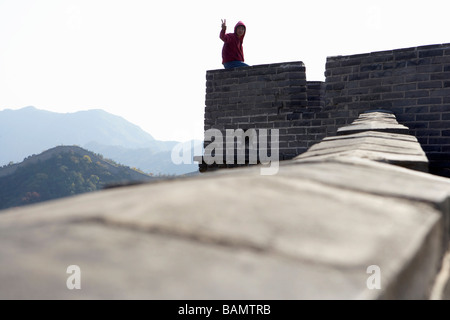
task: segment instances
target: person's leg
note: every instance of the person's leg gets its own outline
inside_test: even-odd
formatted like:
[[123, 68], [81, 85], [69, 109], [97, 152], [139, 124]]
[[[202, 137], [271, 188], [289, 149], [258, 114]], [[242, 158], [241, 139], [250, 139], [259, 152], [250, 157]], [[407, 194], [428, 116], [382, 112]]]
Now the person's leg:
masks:
[[233, 61], [225, 63], [224, 64], [225, 69], [229, 69], [239, 67], [244, 67], [248, 66], [248, 65], [241, 61]]
[[248, 67], [249, 65], [241, 61], [237, 61], [237, 67]]

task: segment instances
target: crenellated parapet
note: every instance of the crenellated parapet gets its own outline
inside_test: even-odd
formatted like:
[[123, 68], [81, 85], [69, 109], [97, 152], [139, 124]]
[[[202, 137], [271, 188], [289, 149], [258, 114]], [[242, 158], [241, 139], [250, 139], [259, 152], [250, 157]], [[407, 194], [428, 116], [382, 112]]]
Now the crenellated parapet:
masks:
[[[207, 70], [205, 118], [205, 132], [211, 129], [217, 129], [225, 136], [226, 130], [275, 129], [279, 131], [279, 160], [288, 160], [304, 152], [313, 145], [328, 136], [337, 135], [337, 129], [353, 122], [361, 113], [376, 109], [382, 109], [394, 114], [399, 123], [409, 128], [408, 133], [416, 137], [424, 150], [430, 162], [429, 167], [430, 173], [450, 177], [450, 44], [432, 45], [344, 56], [327, 57], [325, 76], [327, 81], [307, 81], [305, 65], [300, 61], [262, 65], [228, 70]], [[234, 165], [229, 163], [225, 165], [210, 165], [203, 163], [200, 166], [201, 171], [217, 167], [229, 167]], [[205, 139], [205, 146], [212, 142]]]

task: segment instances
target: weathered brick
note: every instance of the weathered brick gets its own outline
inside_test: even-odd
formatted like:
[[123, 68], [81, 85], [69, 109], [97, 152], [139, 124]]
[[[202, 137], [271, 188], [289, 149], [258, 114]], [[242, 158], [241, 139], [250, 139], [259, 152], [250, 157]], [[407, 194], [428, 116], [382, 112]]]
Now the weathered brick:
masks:
[[233, 125], [235, 123], [249, 123], [250, 121], [249, 122], [249, 117], [247, 116], [245, 117], [231, 117]]
[[307, 142], [305, 141], [291, 140], [289, 141], [288, 142], [288, 147], [291, 148], [295, 147], [295, 148], [299, 147], [306, 148], [307, 146]]
[[391, 99], [400, 99], [404, 98], [404, 92], [392, 92], [390, 93], [386, 93], [382, 94], [382, 99], [386, 100]]
[[[450, 105], [445, 105], [445, 103], [450, 103], [450, 98], [450, 97], [446, 98], [445, 96], [443, 99], [443, 101], [444, 105], [438, 106], [430, 106], [430, 112], [450, 112]], [[449, 101], [445, 101], [448, 99]]]
[[315, 133], [324, 133], [326, 132], [326, 128], [324, 127], [309, 127], [305, 129], [308, 131], [306, 132], [310, 134]]
[[405, 82], [404, 76], [391, 76], [393, 77], [389, 77], [381, 79], [381, 85], [389, 85], [404, 84]]
[[390, 77], [394, 75], [394, 72], [389, 70], [390, 71], [375, 71], [371, 73], [371, 78], [383, 78]]
[[416, 90], [417, 86], [417, 84], [415, 83], [407, 83], [409, 84], [404, 84], [394, 85], [393, 87], [393, 91], [409, 91]]
[[407, 66], [407, 62], [405, 61], [402, 61], [394, 63], [393, 68], [396, 69], [402, 69], [406, 67]]
[[352, 102], [352, 97], [346, 96], [343, 96], [339, 97], [333, 98], [333, 102], [336, 104], [344, 103], [348, 102]]
[[450, 128], [450, 121], [434, 121], [429, 123], [429, 128], [441, 128], [443, 129]]
[[421, 129], [428, 128], [428, 122], [411, 122], [413, 123], [409, 123], [409, 127], [411, 130], [416, 129]]
[[405, 113], [416, 113], [414, 114], [421, 113], [428, 113], [429, 111], [429, 107], [427, 106], [418, 106], [414, 107], [405, 107]]
[[287, 134], [289, 135], [293, 135], [299, 138], [301, 136], [305, 134], [306, 134], [306, 128], [304, 127], [292, 127], [287, 129], [286, 130]]
[[417, 105], [417, 99], [400, 99], [398, 100], [394, 100], [392, 101], [393, 105], [393, 107], [404, 107], [413, 106]]
[[360, 101], [367, 101], [380, 100], [381, 96], [380, 94], [367, 94], [369, 95], [364, 95], [360, 96]]
[[435, 58], [430, 58], [426, 57], [428, 58], [421, 58], [416, 60], [414, 64], [416, 67], [416, 68], [420, 66], [427, 65], [429, 65], [433, 63], [433, 59]]
[[431, 97], [427, 98], [421, 98], [417, 100], [417, 103], [418, 105], [425, 104], [429, 105], [434, 104], [441, 104], [442, 102], [442, 98], [438, 97]]
[[306, 127], [311, 126], [311, 120], [303, 119], [305, 120], [297, 120], [290, 122], [292, 123], [292, 127]]
[[348, 81], [355, 81], [369, 79], [370, 75], [370, 73], [368, 72], [360, 72], [358, 73], [354, 73], [349, 75], [348, 77]]
[[430, 90], [430, 96], [433, 97], [446, 97], [450, 96], [450, 88], [445, 88], [441, 89], [436, 89]]
[[413, 59], [417, 58], [417, 52], [415, 48], [409, 48], [411, 49], [401, 50], [395, 50], [393, 53], [394, 59], [396, 60], [400, 60]]
[[441, 81], [430, 81], [428, 82], [422, 82], [417, 84], [417, 88], [420, 89], [440, 88], [444, 87], [443, 86], [443, 82]]
[[422, 149], [426, 152], [428, 157], [429, 157], [429, 153], [434, 152], [439, 152], [441, 151], [441, 147], [439, 146], [434, 146], [428, 145], [428, 139], [424, 140], [419, 140], [419, 142], [422, 141]]
[[370, 88], [371, 93], [383, 93], [392, 92], [392, 86], [375, 86], [377, 87]]
[[432, 63], [435, 64], [446, 64], [450, 63], [450, 56], [440, 56], [436, 57], [433, 57], [432, 59]]
[[439, 49], [444, 49], [448, 46], [441, 44], [434, 44], [430, 45], [426, 45], [420, 46], [415, 49], [420, 50], [424, 51], [422, 50]]
[[428, 74], [413, 73], [413, 74], [405, 76], [405, 81], [406, 83], [411, 82], [416, 82], [429, 81], [430, 79], [430, 75]]
[[382, 70], [382, 64], [378, 63], [379, 64], [362, 65], [360, 66], [359, 71], [362, 72], [378, 70]]
[[[342, 62], [341, 61], [337, 61], [330, 58], [327, 58], [326, 65], [326, 69], [337, 68], [335, 67], [340, 67]], [[359, 64], [359, 62], [354, 63], [357, 64]], [[354, 61], [353, 59], [352, 61]]]
[[450, 137], [431, 137], [428, 139], [428, 143], [432, 145], [450, 145]]
[[217, 124], [230, 124], [232, 123], [232, 119], [227, 117], [225, 118], [217, 118], [215, 122]]
[[432, 121], [439, 120], [441, 119], [441, 115], [437, 113], [433, 114], [416, 114], [415, 119], [417, 121]]
[[[361, 64], [360, 60], [358, 59], [349, 59], [345, 60], [341, 60], [339, 64], [334, 67], [342, 66], [341, 67], [353, 66], [357, 66]], [[326, 68], [328, 68], [332, 67], [331, 63], [329, 66], [327, 63]]]
[[384, 99], [376, 101], [371, 101], [370, 104], [370, 108], [373, 109], [391, 109], [393, 105], [393, 102], [388, 100], [382, 100]]
[[431, 73], [440, 72], [444, 71], [444, 66], [442, 65], [426, 65], [422, 66], [418, 66], [416, 70], [417, 70], [418, 73]]
[[[341, 126], [345, 125], [349, 123], [347, 118], [336, 118], [336, 122], [335, 120], [337, 126]], [[334, 130], [333, 134], [334, 133], [333, 135], [335, 135], [335, 130]]]
[[332, 75], [334, 76], [338, 75], [349, 74], [353, 73], [353, 67], [340, 67], [332, 70]]
[[370, 87], [376, 86], [380, 86], [382, 82], [381, 83], [381, 79], [371, 79], [367, 80], [364, 80], [360, 81], [360, 87], [365, 87], [372, 86]]
[[428, 57], [443, 56], [444, 52], [444, 49], [432, 49], [434, 50], [429, 50], [419, 51], [419, 57], [421, 58]]
[[450, 73], [446, 72], [441, 72], [443, 73], [434, 73], [430, 75], [430, 80], [449, 80], [450, 78]]
[[405, 98], [417, 98], [428, 97], [430, 94], [431, 93], [427, 90], [415, 90], [413, 91], [409, 91], [405, 92]]
[[439, 136], [441, 135], [441, 131], [436, 129], [425, 129], [423, 130], [416, 130], [416, 136], [424, 137], [435, 136]]

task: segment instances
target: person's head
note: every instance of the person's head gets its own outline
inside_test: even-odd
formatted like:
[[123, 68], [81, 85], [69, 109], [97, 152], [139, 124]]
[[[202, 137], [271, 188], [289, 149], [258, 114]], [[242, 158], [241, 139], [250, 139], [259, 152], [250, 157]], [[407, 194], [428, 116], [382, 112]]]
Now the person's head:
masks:
[[236, 24], [235, 28], [235, 32], [238, 37], [241, 38], [245, 35], [246, 31], [246, 26], [240, 21]]
[[236, 29], [236, 34], [240, 37], [242, 37], [245, 33], [245, 26], [240, 25], [240, 27], [239, 25]]

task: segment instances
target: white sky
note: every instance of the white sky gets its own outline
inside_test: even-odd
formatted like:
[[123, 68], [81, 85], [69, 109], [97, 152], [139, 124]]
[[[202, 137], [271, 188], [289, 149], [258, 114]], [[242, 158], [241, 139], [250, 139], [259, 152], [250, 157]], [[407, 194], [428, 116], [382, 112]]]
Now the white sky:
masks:
[[206, 70], [222, 69], [221, 60], [222, 42], [219, 38], [221, 19], [226, 17], [229, 33], [240, 19], [247, 25], [244, 51], [247, 63], [252, 65], [293, 61], [302, 61], [306, 64], [307, 80], [324, 80], [326, 56], [345, 55], [450, 42], [448, 1], [382, 0], [375, 1], [329, 0], [322, 1], [252, 0], [231, 1], [201, 0], [0, 0], [0, 109], [19, 109], [31, 105], [41, 109], [63, 113], [92, 109], [101, 109], [120, 116], [139, 126], [159, 140], [176, 140], [203, 139]]

